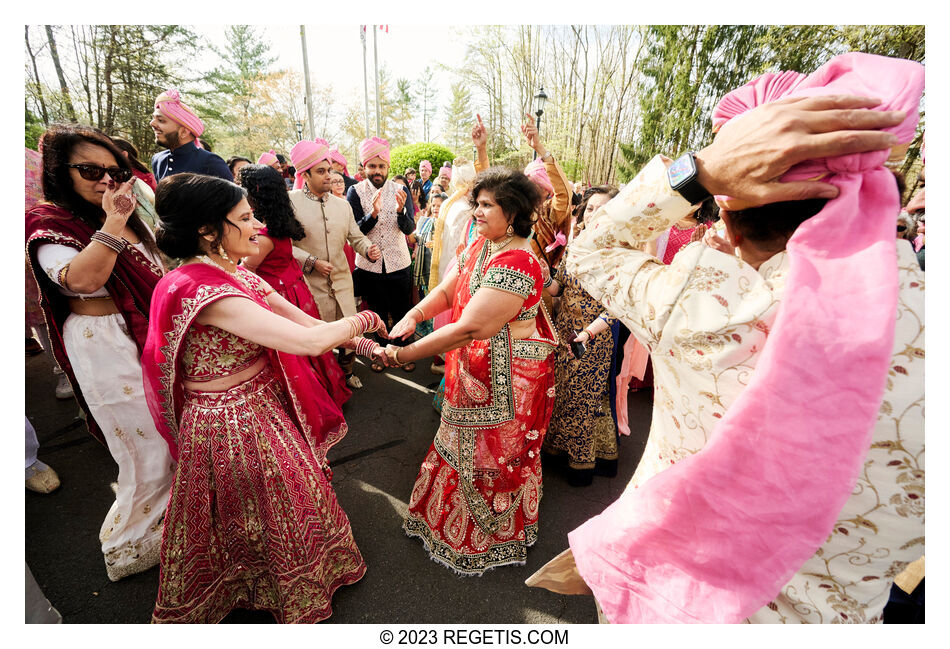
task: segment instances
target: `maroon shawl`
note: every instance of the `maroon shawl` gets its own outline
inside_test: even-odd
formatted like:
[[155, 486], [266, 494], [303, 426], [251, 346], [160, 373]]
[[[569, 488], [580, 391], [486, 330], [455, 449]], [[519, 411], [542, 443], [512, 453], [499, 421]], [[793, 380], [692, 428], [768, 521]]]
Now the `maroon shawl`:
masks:
[[[72, 384], [78, 402], [87, 415], [87, 425], [90, 431], [100, 442], [105, 442], [101, 430], [90, 413], [65, 352], [62, 335], [64, 322], [70, 313], [68, 298], [61, 293], [59, 288], [38, 265], [37, 252], [41, 245], [48, 243], [67, 245], [81, 251], [88, 245], [95, 230], [88, 224], [65, 209], [49, 203], [40, 203], [26, 212], [26, 246], [34, 276], [40, 289], [40, 305], [45, 315], [54, 356]], [[128, 246], [118, 255], [112, 272], [104, 287], [123, 316], [129, 333], [135, 342], [139, 352], [143, 350], [148, 329], [148, 316], [153, 289], [165, 271], [132, 246]]]

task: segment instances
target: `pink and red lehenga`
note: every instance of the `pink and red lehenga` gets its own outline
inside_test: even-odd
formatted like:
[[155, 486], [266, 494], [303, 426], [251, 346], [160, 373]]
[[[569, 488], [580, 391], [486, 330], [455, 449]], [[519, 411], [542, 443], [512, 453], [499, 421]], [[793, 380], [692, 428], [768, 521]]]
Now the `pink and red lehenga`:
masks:
[[508, 323], [492, 339], [476, 341], [447, 353], [442, 421], [420, 470], [411, 495], [404, 529], [408, 535], [421, 538], [432, 558], [461, 574], [478, 575], [495, 566], [526, 563], [527, 548], [537, 540], [539, 503], [542, 493], [540, 447], [552, 413], [554, 397], [553, 354], [557, 341], [551, 321], [540, 302], [543, 281], [539, 261], [529, 250], [506, 251], [489, 261], [490, 243], [480, 237], [462, 255], [452, 318], [455, 323], [479, 287], [491, 287], [523, 296], [525, 303], [513, 321], [535, 320], [537, 329], [529, 339], [511, 340]]
[[[279, 622], [317, 622], [331, 615], [331, 596], [338, 587], [358, 581], [367, 569], [328, 479], [325, 452], [348, 430], [341, 412], [301, 358], [259, 346], [220, 329], [196, 322], [201, 309], [224, 297], [241, 297], [267, 308], [265, 296], [271, 289], [258, 277], [240, 266], [234, 275], [209, 265], [187, 264], [163, 277], [153, 296], [149, 332], [142, 364], [149, 407], [159, 431], [166, 439], [179, 464], [167, 509], [161, 548], [160, 585], [152, 622], [216, 623], [235, 607], [270, 611]], [[183, 380], [198, 381], [231, 375], [253, 365], [263, 355], [269, 363], [254, 377], [224, 391], [185, 390]]]
[[[268, 235], [266, 227], [261, 230], [260, 235], [268, 236], [274, 245], [274, 249], [267, 255], [254, 272], [264, 279], [276, 292], [313, 318], [322, 319], [319, 310], [302, 272], [300, 265], [293, 257], [293, 245], [290, 238], [275, 238]], [[344, 373], [331, 350], [323, 354], [307, 358], [318, 378], [330, 394], [336, 404], [342, 406], [351, 396]]]

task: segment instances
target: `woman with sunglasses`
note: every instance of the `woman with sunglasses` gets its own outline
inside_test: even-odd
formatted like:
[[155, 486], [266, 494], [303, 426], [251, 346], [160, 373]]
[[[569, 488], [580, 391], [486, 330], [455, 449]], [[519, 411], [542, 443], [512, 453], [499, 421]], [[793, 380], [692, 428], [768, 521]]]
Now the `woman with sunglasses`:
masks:
[[52, 125], [40, 140], [44, 200], [26, 213], [27, 250], [38, 285], [55, 358], [69, 378], [91, 433], [108, 447], [119, 468], [115, 500], [99, 532], [107, 573], [112, 582], [157, 565], [162, 529], [162, 520], [174, 470], [169, 450], [153, 424], [144, 395], [140, 357], [146, 338], [151, 297], [164, 269], [151, 231], [135, 214], [136, 200], [132, 191], [134, 177], [126, 158], [109, 138], [96, 129], [73, 124]]

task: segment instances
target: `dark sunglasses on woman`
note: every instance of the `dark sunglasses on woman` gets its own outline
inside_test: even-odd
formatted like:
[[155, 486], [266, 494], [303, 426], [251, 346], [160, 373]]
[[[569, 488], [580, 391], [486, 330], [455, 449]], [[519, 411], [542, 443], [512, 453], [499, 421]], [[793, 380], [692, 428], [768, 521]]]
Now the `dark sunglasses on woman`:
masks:
[[106, 173], [115, 181], [119, 183], [124, 183], [131, 179], [133, 175], [132, 170], [119, 167], [102, 167], [97, 165], [85, 163], [80, 163], [76, 164], [66, 164], [67, 167], [77, 169], [80, 176], [84, 179], [92, 181], [97, 181], [103, 178]]

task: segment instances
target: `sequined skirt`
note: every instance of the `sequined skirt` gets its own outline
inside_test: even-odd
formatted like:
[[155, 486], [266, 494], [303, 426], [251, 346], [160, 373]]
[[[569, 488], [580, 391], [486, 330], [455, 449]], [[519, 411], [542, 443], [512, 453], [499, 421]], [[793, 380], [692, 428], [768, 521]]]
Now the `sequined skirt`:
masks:
[[234, 607], [270, 611], [279, 622], [317, 622], [330, 616], [332, 594], [338, 587], [358, 581], [367, 569], [352, 535], [350, 525], [325, 475], [290, 415], [286, 395], [269, 367], [251, 379], [223, 392], [187, 391], [179, 428], [179, 462], [166, 515], [161, 550], [160, 585], [152, 622], [217, 623]]

